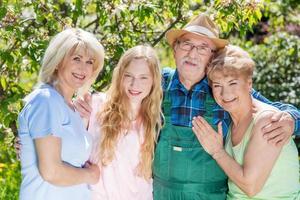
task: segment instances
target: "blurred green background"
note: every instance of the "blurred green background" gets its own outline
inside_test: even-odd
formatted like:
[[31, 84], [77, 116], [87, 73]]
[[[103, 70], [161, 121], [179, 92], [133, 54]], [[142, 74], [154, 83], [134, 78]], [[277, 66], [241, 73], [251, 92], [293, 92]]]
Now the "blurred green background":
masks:
[[157, 50], [162, 66], [174, 66], [172, 53], [164, 38], [165, 32], [172, 28], [184, 26], [191, 17], [201, 12], [208, 12], [220, 27], [222, 37], [229, 39], [231, 43], [239, 45], [250, 52], [257, 65], [254, 81], [254, 87], [266, 97], [273, 101], [279, 101], [293, 104], [300, 108], [300, 39], [300, 6], [298, 0], [259, 1], [251, 0], [217, 0], [213, 1], [203, 0], [192, 1], [174, 0], [110, 0], [92, 1], [70, 0], [66, 1], [58, 0], [47, 1], [47, 0], [24, 1], [0, 0], [0, 130], [0, 199], [18, 199], [19, 187], [21, 178], [19, 162], [16, 157], [13, 146], [14, 138], [17, 133], [17, 125], [16, 121], [18, 113], [22, 107], [22, 98], [31, 91], [36, 81], [37, 75], [44, 52], [52, 36], [66, 27], [79, 27], [94, 33], [104, 46], [106, 53], [105, 65], [104, 69], [98, 78], [93, 88], [98, 91], [105, 90], [111, 78], [111, 72], [123, 52], [127, 49], [138, 44], [150, 44]]

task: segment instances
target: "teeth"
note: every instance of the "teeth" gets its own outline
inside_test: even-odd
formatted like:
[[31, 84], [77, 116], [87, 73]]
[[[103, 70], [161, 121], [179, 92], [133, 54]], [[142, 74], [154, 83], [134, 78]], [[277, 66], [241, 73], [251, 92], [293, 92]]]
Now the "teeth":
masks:
[[235, 100], [236, 99], [231, 99], [233, 100], [222, 100], [225, 102], [231, 102]]
[[73, 73], [73, 76], [79, 79], [84, 79], [86, 77], [84, 75], [80, 75], [80, 74]]
[[142, 92], [139, 92], [130, 90], [128, 91], [132, 94], [140, 94]]
[[197, 65], [193, 63], [191, 63], [193, 62], [186, 61], [187, 64], [192, 65]]

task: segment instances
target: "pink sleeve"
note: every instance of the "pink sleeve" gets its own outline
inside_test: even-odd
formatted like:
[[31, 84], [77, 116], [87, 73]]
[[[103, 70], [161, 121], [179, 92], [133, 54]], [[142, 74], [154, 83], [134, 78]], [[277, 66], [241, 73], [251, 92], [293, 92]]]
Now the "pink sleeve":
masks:
[[92, 110], [90, 119], [89, 123], [88, 132], [91, 134], [93, 142], [91, 155], [90, 157], [90, 161], [94, 163], [96, 163], [99, 161], [99, 157], [100, 157], [98, 148], [100, 139], [100, 128], [99, 123], [97, 119], [97, 115], [99, 111], [102, 107], [106, 97], [105, 93], [96, 93], [98, 94], [93, 94], [92, 99]]

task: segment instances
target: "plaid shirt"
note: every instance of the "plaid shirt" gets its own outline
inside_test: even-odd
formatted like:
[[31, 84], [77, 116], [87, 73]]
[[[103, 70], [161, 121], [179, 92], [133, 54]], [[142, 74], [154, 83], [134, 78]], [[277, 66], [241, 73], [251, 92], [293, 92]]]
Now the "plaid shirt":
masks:
[[[190, 91], [186, 89], [183, 85], [179, 80], [178, 74], [177, 70], [169, 68], [164, 68], [162, 72], [163, 82], [163, 88], [164, 92], [167, 89], [170, 77], [174, 74], [170, 84], [169, 91], [170, 98], [172, 103], [171, 108], [171, 120], [173, 125], [192, 127], [192, 120], [194, 116], [202, 115], [205, 111], [205, 105], [204, 107], [205, 98], [209, 98], [213, 99], [212, 92], [210, 87], [208, 83], [207, 77], [204, 78], [194, 86]], [[295, 121], [295, 134], [300, 136], [300, 111], [291, 105], [274, 102], [276, 103], [271, 102], [260, 94], [260, 93], [253, 90], [253, 97], [261, 101], [274, 106], [280, 109], [289, 113], [294, 117]], [[213, 124], [218, 124], [218, 122], [222, 121], [224, 135], [226, 135], [229, 126], [231, 122], [231, 119], [228, 113], [221, 108], [216, 102], [213, 108]]]

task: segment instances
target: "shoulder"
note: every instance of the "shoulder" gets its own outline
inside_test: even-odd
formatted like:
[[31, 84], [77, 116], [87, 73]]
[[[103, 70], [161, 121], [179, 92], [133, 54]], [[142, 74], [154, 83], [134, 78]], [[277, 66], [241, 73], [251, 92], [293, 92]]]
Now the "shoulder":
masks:
[[254, 128], [259, 130], [265, 126], [271, 123], [272, 121], [271, 119], [274, 113], [276, 113], [278, 111], [277, 109], [273, 107], [268, 105], [264, 105], [262, 104], [263, 105], [259, 107], [257, 112], [255, 113], [253, 117], [254, 123]]
[[161, 75], [162, 73], [162, 82], [163, 88], [166, 88], [169, 80], [171, 76], [175, 73], [175, 69], [168, 67], [164, 67], [162, 70]]
[[35, 89], [28, 95], [24, 98], [25, 105], [23, 109], [28, 109], [32, 107], [36, 109], [39, 107], [43, 107], [45, 109], [50, 108], [56, 109], [61, 106], [63, 102], [63, 98], [60, 95], [55, 89], [50, 86], [45, 84], [46, 85], [39, 86], [41, 87]]
[[176, 70], [170, 67], [164, 67], [161, 72], [163, 77], [167, 76], [165, 77], [167, 77], [174, 73], [175, 71]]

